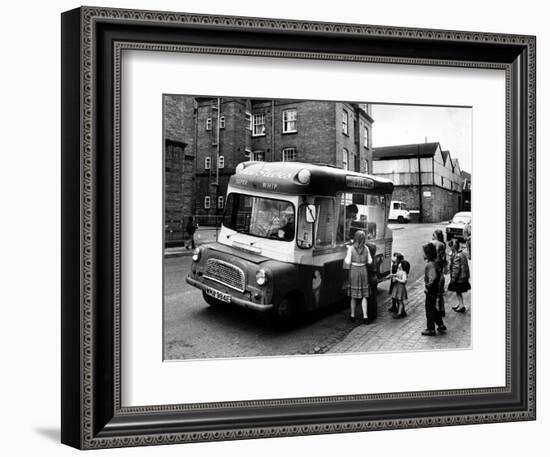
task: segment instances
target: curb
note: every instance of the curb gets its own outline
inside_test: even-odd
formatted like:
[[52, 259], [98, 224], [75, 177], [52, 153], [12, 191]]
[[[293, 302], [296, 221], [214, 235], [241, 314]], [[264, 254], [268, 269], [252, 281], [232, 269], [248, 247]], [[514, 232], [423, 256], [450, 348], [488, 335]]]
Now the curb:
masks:
[[186, 250], [182, 251], [178, 250], [179, 251], [174, 251], [170, 252], [164, 251], [164, 258], [187, 257], [189, 257], [193, 255], [193, 251], [191, 250]]

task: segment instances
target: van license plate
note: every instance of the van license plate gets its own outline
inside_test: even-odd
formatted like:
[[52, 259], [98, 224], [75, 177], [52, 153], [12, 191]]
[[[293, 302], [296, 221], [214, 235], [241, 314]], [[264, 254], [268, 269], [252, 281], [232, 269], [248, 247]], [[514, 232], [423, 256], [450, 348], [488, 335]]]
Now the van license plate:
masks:
[[226, 303], [230, 303], [231, 301], [231, 296], [228, 294], [223, 293], [217, 290], [209, 288], [205, 289], [206, 294]]

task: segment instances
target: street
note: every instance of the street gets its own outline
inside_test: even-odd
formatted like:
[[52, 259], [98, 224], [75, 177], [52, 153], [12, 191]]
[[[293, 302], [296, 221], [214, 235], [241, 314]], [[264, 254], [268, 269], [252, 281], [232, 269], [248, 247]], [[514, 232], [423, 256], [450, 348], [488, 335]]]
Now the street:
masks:
[[[434, 229], [445, 227], [440, 224], [396, 224], [391, 226], [394, 231], [393, 251], [401, 252], [411, 265], [407, 288], [409, 292], [408, 317], [395, 321], [387, 310], [390, 300], [387, 280], [379, 284], [378, 301], [379, 318], [370, 325], [362, 325], [348, 321], [349, 308], [345, 304], [330, 314], [315, 317], [290, 330], [278, 330], [273, 328], [261, 317], [245, 309], [232, 306], [212, 308], [205, 303], [199, 290], [188, 285], [185, 281], [192, 259], [188, 256], [165, 257], [164, 338], [164, 360], [236, 357], [273, 356], [338, 352], [396, 351], [465, 348], [470, 347], [470, 311], [463, 314], [454, 313], [451, 308], [456, 302], [456, 296], [448, 291], [446, 298], [446, 315], [444, 320], [449, 330], [447, 334], [434, 337], [424, 337], [419, 334], [425, 327], [423, 282], [424, 262], [421, 246], [430, 240]], [[464, 295], [466, 308], [470, 309], [470, 292]]]

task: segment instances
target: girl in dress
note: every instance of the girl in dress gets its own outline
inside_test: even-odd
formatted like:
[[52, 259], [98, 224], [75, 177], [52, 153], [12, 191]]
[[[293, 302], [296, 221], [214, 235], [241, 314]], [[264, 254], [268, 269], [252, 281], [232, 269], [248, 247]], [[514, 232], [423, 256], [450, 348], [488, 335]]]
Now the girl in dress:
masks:
[[469, 282], [470, 274], [468, 260], [464, 252], [460, 248], [459, 244], [456, 240], [452, 240], [449, 242], [450, 254], [449, 260], [450, 268], [450, 282], [447, 289], [456, 293], [458, 304], [451, 308], [456, 312], [465, 312], [466, 310], [463, 299], [463, 294], [472, 288]]
[[352, 245], [348, 247], [348, 254], [346, 258], [346, 262], [349, 266], [349, 279], [348, 296], [350, 296], [350, 321], [355, 322], [355, 312], [357, 300], [361, 300], [361, 305], [363, 316], [363, 323], [368, 325], [370, 323], [367, 313], [367, 298], [369, 294], [369, 285], [367, 269], [367, 264], [372, 264], [372, 258], [369, 250], [366, 245], [366, 237], [365, 232], [358, 230], [354, 235], [354, 241]]
[[405, 311], [405, 304], [408, 297], [407, 292], [406, 286], [408, 275], [410, 271], [410, 265], [408, 261], [402, 260], [398, 265], [396, 274], [392, 275], [395, 282], [392, 293], [392, 299], [396, 300], [397, 307], [397, 311], [393, 318], [397, 318], [396, 319], [405, 317], [407, 315]]

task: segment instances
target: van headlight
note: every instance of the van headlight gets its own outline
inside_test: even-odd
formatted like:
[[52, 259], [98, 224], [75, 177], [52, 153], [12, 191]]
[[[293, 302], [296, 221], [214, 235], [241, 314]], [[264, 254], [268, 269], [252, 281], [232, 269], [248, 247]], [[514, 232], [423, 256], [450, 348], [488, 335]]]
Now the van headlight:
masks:
[[200, 260], [201, 256], [201, 249], [197, 247], [194, 251], [192, 258], [192, 259], [194, 262], [198, 262]]
[[268, 277], [265, 271], [266, 270], [261, 269], [256, 272], [256, 281], [258, 285], [262, 286], [266, 284], [268, 280]]
[[296, 176], [299, 183], [302, 184], [309, 184], [311, 177], [311, 172], [307, 169], [301, 169]]

